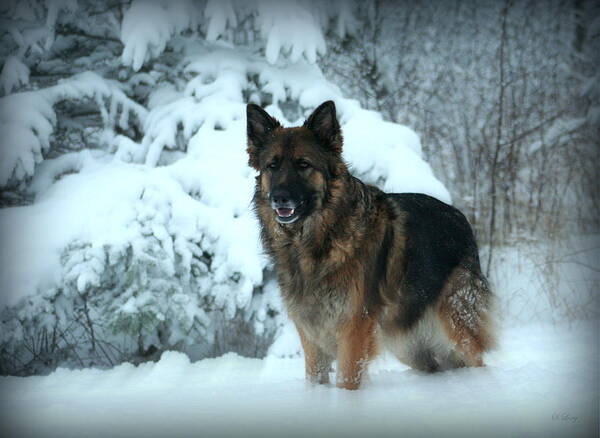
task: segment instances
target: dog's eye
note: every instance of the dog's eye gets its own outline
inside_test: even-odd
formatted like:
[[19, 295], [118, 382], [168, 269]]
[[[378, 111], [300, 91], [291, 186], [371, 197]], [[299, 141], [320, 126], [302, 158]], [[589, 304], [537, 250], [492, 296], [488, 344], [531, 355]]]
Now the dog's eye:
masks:
[[306, 168], [310, 167], [310, 163], [307, 162], [303, 160], [302, 160], [297, 163], [297, 164], [299, 168], [304, 169], [308, 169]]
[[277, 162], [275, 161], [272, 162], [267, 165], [267, 168], [271, 169], [275, 169], [277, 166]]

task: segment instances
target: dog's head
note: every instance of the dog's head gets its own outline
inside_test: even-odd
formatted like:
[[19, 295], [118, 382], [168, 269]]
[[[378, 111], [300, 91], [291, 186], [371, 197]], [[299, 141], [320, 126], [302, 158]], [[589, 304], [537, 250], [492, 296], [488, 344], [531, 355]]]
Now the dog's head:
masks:
[[249, 165], [260, 172], [257, 178], [257, 194], [263, 201], [268, 202], [277, 221], [282, 224], [290, 224], [304, 219], [323, 206], [331, 181], [345, 167], [341, 158], [342, 138], [340, 127], [336, 115], [335, 105], [331, 100], [319, 105], [301, 127], [284, 128], [272, 117], [257, 105], [249, 104], [247, 108], [247, 125]]

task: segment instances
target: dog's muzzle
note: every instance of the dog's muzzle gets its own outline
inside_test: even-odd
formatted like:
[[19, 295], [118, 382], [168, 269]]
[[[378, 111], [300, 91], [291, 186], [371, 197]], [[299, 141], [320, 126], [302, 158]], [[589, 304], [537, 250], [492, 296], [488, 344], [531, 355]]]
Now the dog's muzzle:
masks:
[[305, 202], [301, 201], [297, 201], [293, 199], [288, 191], [284, 190], [274, 190], [270, 195], [270, 203], [276, 214], [276, 219], [279, 223], [286, 224], [295, 222], [299, 217], [299, 210]]

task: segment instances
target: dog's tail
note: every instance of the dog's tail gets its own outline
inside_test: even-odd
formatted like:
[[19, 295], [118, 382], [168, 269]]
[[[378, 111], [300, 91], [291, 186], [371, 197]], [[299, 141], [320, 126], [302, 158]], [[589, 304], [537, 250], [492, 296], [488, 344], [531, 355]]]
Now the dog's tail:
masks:
[[495, 300], [487, 280], [481, 272], [477, 261], [471, 261], [460, 265], [451, 273], [442, 293], [439, 309], [439, 315], [447, 335], [451, 342], [456, 345], [456, 350], [467, 366], [484, 366], [482, 354], [496, 346], [496, 324], [493, 317], [495, 304]]

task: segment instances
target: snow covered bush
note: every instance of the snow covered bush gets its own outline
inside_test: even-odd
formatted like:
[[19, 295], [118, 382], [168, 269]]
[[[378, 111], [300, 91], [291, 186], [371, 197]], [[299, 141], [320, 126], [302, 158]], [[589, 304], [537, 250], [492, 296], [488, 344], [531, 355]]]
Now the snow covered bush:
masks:
[[379, 113], [364, 109], [324, 77], [315, 60], [326, 52], [324, 32], [333, 29], [342, 33], [354, 29], [351, 11], [347, 4], [308, 2], [134, 2], [27, 2], [1, 6], [11, 28], [2, 37], [4, 63], [0, 104], [0, 184], [2, 190], [0, 269], [0, 372], [23, 374], [41, 372], [59, 364], [71, 366], [103, 365], [151, 359], [168, 349], [185, 350], [193, 359], [234, 351], [249, 356], [263, 356], [285, 320], [270, 267], [259, 246], [257, 225], [251, 206], [255, 172], [247, 166], [245, 147], [245, 106], [250, 101], [264, 106], [285, 125], [298, 124], [323, 100], [335, 100], [345, 136], [345, 156], [358, 176], [389, 191], [420, 191], [449, 202], [449, 194], [422, 159], [419, 138], [411, 129], [384, 121]]

